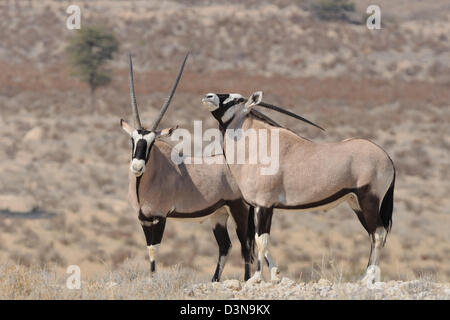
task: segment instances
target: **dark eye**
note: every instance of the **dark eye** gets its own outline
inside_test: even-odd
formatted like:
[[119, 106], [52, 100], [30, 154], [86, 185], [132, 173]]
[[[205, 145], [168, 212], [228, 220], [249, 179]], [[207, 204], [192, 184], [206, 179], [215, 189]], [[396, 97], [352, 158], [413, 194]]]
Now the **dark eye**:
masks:
[[213, 98], [213, 96], [214, 95], [211, 94], [207, 95], [207, 98]]

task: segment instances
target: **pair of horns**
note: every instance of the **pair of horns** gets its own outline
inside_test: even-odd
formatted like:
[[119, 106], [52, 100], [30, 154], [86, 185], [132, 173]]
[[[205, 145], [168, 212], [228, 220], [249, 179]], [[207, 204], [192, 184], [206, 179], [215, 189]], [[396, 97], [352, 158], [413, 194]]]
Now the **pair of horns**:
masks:
[[[169, 106], [177, 87], [182, 75], [186, 61], [188, 57], [189, 53], [187, 53], [184, 59], [177, 76], [171, 90], [162, 107], [158, 116], [153, 123], [150, 129], [151, 131], [155, 131], [163, 117]], [[139, 130], [143, 128], [140, 119], [137, 105], [135, 92], [134, 85], [133, 71], [132, 58], [130, 53], [129, 58], [129, 74], [130, 88], [130, 92], [132, 111], [134, 122], [135, 128]]]
[[[184, 69], [185, 64], [190, 53], [187, 53], [184, 59], [174, 83], [171, 90], [162, 107], [158, 116], [153, 123], [150, 130], [154, 132], [158, 126], [169, 106], [177, 87]], [[142, 129], [142, 124], [141, 124], [137, 105], [134, 84], [133, 71], [132, 58], [130, 53], [129, 58], [129, 69], [130, 91], [132, 110], [135, 128], [138, 129]], [[260, 102], [256, 105], [266, 108], [282, 113], [297, 119], [303, 121], [320, 129], [324, 131], [325, 129], [301, 116], [289, 111], [274, 105], [263, 102]]]

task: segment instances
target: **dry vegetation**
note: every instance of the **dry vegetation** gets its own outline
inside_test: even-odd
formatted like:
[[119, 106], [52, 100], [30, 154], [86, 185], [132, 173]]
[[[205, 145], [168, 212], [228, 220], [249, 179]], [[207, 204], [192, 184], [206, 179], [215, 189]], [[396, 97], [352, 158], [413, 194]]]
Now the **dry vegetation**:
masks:
[[69, 289], [66, 285], [66, 279], [68, 275], [59, 275], [54, 267], [44, 268], [33, 266], [29, 268], [14, 264], [0, 265], [0, 299], [103, 299], [181, 299], [186, 297], [184, 289], [193, 284], [206, 281], [192, 270], [182, 269], [177, 265], [160, 271], [152, 278], [148, 277], [147, 269], [141, 261], [127, 261], [120, 268], [104, 272], [102, 276], [82, 278], [80, 289]]
[[343, 281], [339, 273], [329, 273], [317, 281], [304, 282], [299, 279], [295, 281], [285, 277], [277, 284], [268, 282], [259, 284], [245, 283], [235, 279], [225, 280], [219, 283], [212, 283], [204, 276], [198, 274], [195, 270], [183, 268], [177, 265], [162, 269], [152, 277], [148, 277], [147, 264], [140, 260], [127, 260], [119, 268], [106, 267], [102, 275], [90, 276], [81, 279], [80, 289], [70, 289], [66, 284], [68, 275], [61, 274], [53, 267], [40, 268], [36, 266], [27, 267], [10, 263], [0, 265], [0, 299], [103, 299], [150, 299], [154, 300], [165, 299], [320, 299], [419, 299], [427, 300], [434, 299], [450, 299], [450, 284], [437, 283], [435, 279], [428, 276], [409, 281], [399, 281], [377, 282], [374, 287], [368, 288], [358, 283], [347, 283]]
[[[192, 120], [203, 120], [204, 129], [216, 124], [198, 102], [205, 92], [228, 91], [246, 93], [263, 89], [266, 100], [289, 108], [326, 127], [326, 134], [275, 114], [274, 118], [302, 135], [317, 141], [334, 141], [356, 136], [370, 139], [385, 148], [396, 164], [397, 173], [393, 229], [381, 258], [383, 280], [409, 280], [431, 276], [436, 281], [448, 282], [450, 278], [450, 197], [450, 66], [449, 59], [450, 9], [447, 1], [434, 1], [426, 6], [420, 1], [409, 1], [409, 7], [400, 6], [404, 1], [380, 1], [383, 12], [383, 31], [369, 31], [362, 25], [334, 22], [324, 23], [313, 17], [304, 1], [251, 1], [245, 7], [238, 1], [205, 5], [200, 1], [165, 2], [153, 1], [82, 1], [82, 24], [103, 24], [116, 34], [121, 44], [121, 50], [111, 65], [114, 75], [112, 85], [98, 91], [97, 112], [90, 115], [88, 89], [70, 76], [64, 49], [72, 32], [65, 28], [67, 1], [0, 1], [0, 226], [1, 298], [133, 298], [181, 298], [175, 287], [210, 277], [214, 271], [217, 247], [209, 226], [168, 221], [158, 264], [166, 268], [150, 286], [142, 281], [146, 268], [138, 269], [139, 276], [129, 276], [127, 258], [144, 263], [146, 258], [145, 241], [139, 225], [126, 200], [129, 139], [120, 129], [118, 119], [130, 117], [127, 84], [126, 53], [134, 53], [137, 91], [144, 121], [150, 122], [168, 91], [181, 58], [188, 49], [193, 53], [163, 126], [179, 125], [192, 130]], [[283, 275], [298, 281], [315, 281], [339, 270], [343, 281], [354, 281], [363, 273], [369, 253], [369, 239], [351, 210], [343, 205], [327, 213], [301, 214], [280, 211], [274, 215], [271, 248]], [[80, 293], [56, 291], [54, 276], [41, 270], [50, 263], [59, 275], [71, 264], [80, 264], [83, 274], [97, 280]], [[230, 230], [234, 246], [225, 273], [225, 278], [243, 278], [243, 267], [234, 230]], [[102, 286], [110, 275], [121, 278], [132, 277], [114, 296]], [[156, 297], [151, 289], [174, 277], [173, 282]], [[184, 269], [168, 271], [175, 264], [194, 270], [192, 274]], [[365, 0], [357, 5], [357, 14], [363, 15]], [[42, 290], [35, 287], [36, 280], [42, 282]]]

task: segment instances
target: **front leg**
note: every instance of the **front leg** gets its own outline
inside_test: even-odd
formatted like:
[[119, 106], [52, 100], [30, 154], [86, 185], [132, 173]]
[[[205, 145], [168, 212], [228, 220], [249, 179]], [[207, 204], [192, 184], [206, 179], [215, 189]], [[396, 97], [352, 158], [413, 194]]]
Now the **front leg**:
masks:
[[150, 263], [150, 268], [151, 274], [155, 272], [156, 266], [155, 267], [156, 255], [160, 244], [162, 239], [165, 227], [166, 219], [167, 218], [158, 216], [146, 217], [140, 214], [139, 219], [144, 232], [147, 244], [148, 251]]
[[273, 212], [273, 208], [256, 207], [255, 214], [255, 225], [256, 231], [255, 238], [257, 246], [258, 252], [257, 268], [255, 273], [249, 281], [252, 282], [259, 282], [263, 280], [262, 276], [264, 260], [266, 259], [268, 263], [272, 281], [278, 281], [277, 273], [277, 269], [268, 251], [269, 237]]
[[228, 213], [224, 212], [216, 214], [211, 218], [211, 222], [213, 226], [213, 231], [214, 235], [219, 247], [219, 256], [217, 264], [216, 270], [212, 279], [212, 282], [219, 282], [222, 273], [225, 266], [230, 249], [232, 246], [231, 241], [228, 234], [227, 225]]

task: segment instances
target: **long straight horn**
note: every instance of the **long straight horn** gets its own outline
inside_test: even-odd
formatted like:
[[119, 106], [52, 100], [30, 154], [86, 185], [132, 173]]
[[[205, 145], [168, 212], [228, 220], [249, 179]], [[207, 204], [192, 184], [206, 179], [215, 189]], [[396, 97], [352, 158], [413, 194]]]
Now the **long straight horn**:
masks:
[[135, 92], [134, 87], [133, 69], [132, 60], [131, 54], [129, 54], [129, 72], [130, 92], [131, 102], [133, 117], [134, 121], [135, 129], [142, 129], [142, 125], [141, 124], [137, 105]]
[[260, 102], [260, 103], [256, 105], [259, 106], [274, 110], [281, 113], [288, 115], [294, 118], [298, 119], [316, 127], [324, 131], [326, 130], [316, 124], [298, 115], [287, 110], [281, 108], [274, 105], [269, 104], [264, 102]]
[[174, 94], [181, 77], [187, 59], [189, 55], [189, 53], [187, 53], [184, 59], [177, 76], [172, 88], [162, 107], [158, 116], [153, 123], [152, 128], [151, 126], [151, 131], [155, 131], [158, 126], [169, 106], [172, 98]]

